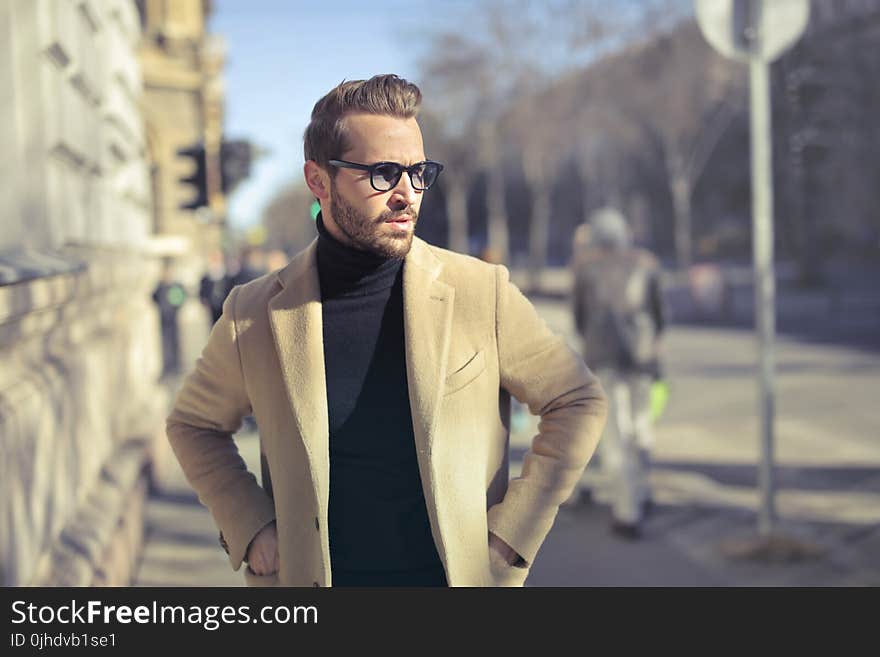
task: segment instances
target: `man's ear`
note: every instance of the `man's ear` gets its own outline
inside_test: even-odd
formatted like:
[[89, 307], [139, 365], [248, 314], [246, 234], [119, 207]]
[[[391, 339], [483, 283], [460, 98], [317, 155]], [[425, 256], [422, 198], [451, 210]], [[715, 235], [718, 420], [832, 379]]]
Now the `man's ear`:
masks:
[[330, 183], [329, 174], [313, 160], [307, 160], [304, 165], [304, 175], [306, 183], [313, 195], [320, 201], [329, 200], [330, 194]]

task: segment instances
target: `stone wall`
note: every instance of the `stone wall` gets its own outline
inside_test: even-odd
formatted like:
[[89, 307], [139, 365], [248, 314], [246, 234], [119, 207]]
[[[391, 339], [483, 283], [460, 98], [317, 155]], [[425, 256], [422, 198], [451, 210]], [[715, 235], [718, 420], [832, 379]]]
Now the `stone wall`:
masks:
[[150, 297], [160, 266], [148, 252], [152, 224], [149, 180], [141, 107], [142, 83], [135, 51], [141, 32], [135, 5], [129, 0], [8, 0], [0, 4], [0, 141], [6, 156], [0, 160], [0, 585], [58, 585], [125, 584], [137, 562], [143, 530], [143, 508], [152, 449], [162, 434], [167, 398], [157, 383], [161, 363], [159, 325]]

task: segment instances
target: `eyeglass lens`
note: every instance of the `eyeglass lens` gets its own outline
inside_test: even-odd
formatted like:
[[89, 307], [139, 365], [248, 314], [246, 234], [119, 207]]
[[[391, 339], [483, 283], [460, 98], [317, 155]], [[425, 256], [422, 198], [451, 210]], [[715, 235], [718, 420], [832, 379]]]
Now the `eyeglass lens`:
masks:
[[[395, 187], [399, 181], [404, 169], [399, 165], [392, 163], [387, 163], [373, 169], [372, 180], [374, 187], [386, 191]], [[418, 190], [424, 190], [430, 187], [437, 178], [438, 168], [434, 163], [424, 163], [411, 170], [411, 181], [414, 188]]]

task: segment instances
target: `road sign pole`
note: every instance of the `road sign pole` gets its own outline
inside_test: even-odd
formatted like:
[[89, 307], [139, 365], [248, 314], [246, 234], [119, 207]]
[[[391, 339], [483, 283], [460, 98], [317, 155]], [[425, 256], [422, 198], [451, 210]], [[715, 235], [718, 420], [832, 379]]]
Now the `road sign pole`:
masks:
[[732, 542], [724, 551], [732, 557], [794, 559], [815, 554], [816, 548], [800, 541], [790, 540], [774, 529], [777, 522], [774, 493], [774, 434], [775, 388], [774, 378], [775, 298], [773, 212], [772, 143], [769, 66], [802, 35], [809, 21], [810, 0], [695, 0], [696, 18], [706, 40], [723, 55], [748, 64], [750, 72], [751, 161], [754, 299], [758, 356], [758, 402], [761, 434], [760, 459], [758, 470], [760, 494], [758, 514], [758, 541]]
[[769, 63], [756, 57], [750, 60], [751, 173], [752, 181], [753, 245], [755, 310], [759, 361], [759, 413], [761, 424], [761, 458], [759, 466], [760, 504], [758, 523], [759, 534], [766, 536], [772, 533], [775, 520], [774, 485], [774, 413], [775, 409], [774, 356], [773, 346], [775, 335], [775, 283], [773, 259], [773, 191], [772, 168], [772, 135], [770, 103]]

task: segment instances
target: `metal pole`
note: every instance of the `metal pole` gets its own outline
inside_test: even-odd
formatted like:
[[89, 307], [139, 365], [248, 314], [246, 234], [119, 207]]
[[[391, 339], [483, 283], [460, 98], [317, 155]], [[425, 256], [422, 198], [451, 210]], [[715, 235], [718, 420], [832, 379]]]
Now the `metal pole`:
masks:
[[769, 63], [753, 56], [750, 61], [751, 166], [752, 172], [753, 243], [755, 310], [759, 357], [759, 401], [762, 440], [759, 479], [761, 498], [758, 520], [758, 533], [767, 537], [772, 531], [775, 519], [773, 470], [774, 428], [774, 405], [775, 399], [774, 376], [775, 290], [773, 263], [773, 214], [772, 137], [770, 106]]

